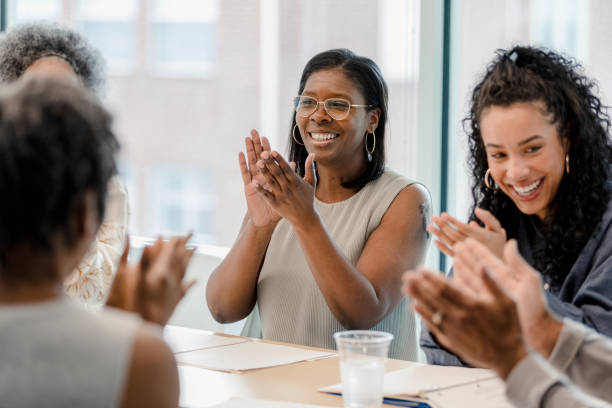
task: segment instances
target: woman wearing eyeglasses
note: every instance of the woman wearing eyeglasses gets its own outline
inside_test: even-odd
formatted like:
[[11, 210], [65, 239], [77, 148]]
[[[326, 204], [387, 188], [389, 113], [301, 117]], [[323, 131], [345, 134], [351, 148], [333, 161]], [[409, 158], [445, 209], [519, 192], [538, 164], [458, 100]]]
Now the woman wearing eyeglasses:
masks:
[[385, 167], [384, 135], [387, 118], [387, 87], [378, 67], [372, 60], [358, 56], [344, 49], [321, 52], [308, 62], [302, 74], [289, 135], [290, 149], [288, 160], [276, 151], [271, 151], [267, 138], [260, 138], [255, 130], [246, 141], [246, 154], [240, 153], [239, 158], [248, 210], [236, 242], [227, 257], [214, 272], [207, 285], [207, 301], [212, 314], [219, 322], [228, 323], [243, 319], [258, 305], [262, 338], [318, 347], [335, 348], [332, 333], [347, 329], [370, 329], [390, 332], [396, 335], [389, 354], [394, 358], [418, 359], [417, 327], [414, 316], [400, 292], [402, 272], [423, 262], [428, 241], [425, 222], [430, 211], [430, 197], [425, 187], [403, 177]]

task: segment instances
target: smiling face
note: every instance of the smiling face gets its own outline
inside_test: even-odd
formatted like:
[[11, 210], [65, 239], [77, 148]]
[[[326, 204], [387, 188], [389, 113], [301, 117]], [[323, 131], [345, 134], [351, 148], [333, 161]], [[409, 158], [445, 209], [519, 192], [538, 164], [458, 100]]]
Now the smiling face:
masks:
[[487, 159], [491, 175], [500, 188], [515, 204], [521, 212], [531, 215], [535, 214], [543, 221], [550, 213], [553, 202], [565, 172], [565, 157], [567, 150], [559, 136], [556, 124], [552, 124], [543, 103], [539, 102], [517, 103], [508, 106], [491, 106], [484, 109], [481, 115], [480, 124], [481, 133], [487, 155]]
[[[296, 114], [295, 118], [303, 141], [308, 152], [316, 154], [317, 164], [347, 164], [365, 166], [365, 153], [364, 140], [365, 134], [371, 132], [376, 129], [380, 112], [379, 108], [368, 111], [362, 107], [352, 107], [347, 117], [341, 120], [334, 120], [325, 110], [323, 104], [319, 104], [316, 111], [308, 117], [303, 117]], [[302, 95], [312, 97], [318, 101], [323, 101], [330, 98], [343, 98], [352, 104], [365, 105], [367, 102], [355, 83], [340, 69], [335, 68], [317, 71], [311, 74], [305, 84]]]

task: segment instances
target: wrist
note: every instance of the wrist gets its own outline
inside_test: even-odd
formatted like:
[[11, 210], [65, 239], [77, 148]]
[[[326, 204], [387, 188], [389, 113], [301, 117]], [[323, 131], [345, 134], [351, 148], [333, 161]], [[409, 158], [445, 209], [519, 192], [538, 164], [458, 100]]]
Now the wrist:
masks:
[[317, 211], [313, 208], [311, 212], [303, 216], [293, 220], [289, 220], [293, 227], [296, 233], [308, 233], [312, 228], [317, 226], [321, 224], [321, 220]]
[[278, 220], [272, 221], [264, 225], [257, 225], [250, 219], [247, 225], [247, 230], [250, 234], [254, 235], [256, 239], [269, 239], [274, 231], [280, 219]]
[[528, 355], [525, 345], [521, 345], [521, 346], [511, 352], [506, 354], [505, 358], [499, 363], [498, 367], [494, 367], [494, 370], [502, 380], [506, 381], [512, 371], [517, 365], [521, 361]]
[[557, 319], [547, 311], [528, 331], [528, 339], [531, 347], [545, 358], [549, 358], [559, 337], [563, 325], [562, 322]]

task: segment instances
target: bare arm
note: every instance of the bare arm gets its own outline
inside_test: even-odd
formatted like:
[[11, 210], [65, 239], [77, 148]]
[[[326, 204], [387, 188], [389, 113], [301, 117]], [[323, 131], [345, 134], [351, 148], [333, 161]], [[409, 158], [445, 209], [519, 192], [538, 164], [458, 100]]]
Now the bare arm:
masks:
[[407, 269], [413, 268], [423, 262], [428, 241], [424, 226], [424, 209], [429, 208], [429, 196], [422, 186], [411, 185], [401, 191], [390, 206], [379, 225], [369, 238], [356, 265], [351, 264], [332, 240], [318, 216], [311, 223], [306, 220], [294, 224], [295, 231], [314, 277], [336, 319], [347, 329], [367, 329], [376, 325], [394, 310], [402, 299], [401, 289], [401, 275]]
[[207, 283], [206, 298], [208, 306], [213, 317], [221, 323], [228, 323], [240, 320], [248, 315], [255, 305], [256, 299], [256, 287], [257, 281], [268, 245], [275, 227], [280, 217], [265, 201], [258, 193], [253, 183], [260, 176], [256, 165], [257, 159], [262, 151], [270, 151], [269, 143], [266, 138], [260, 138], [257, 132], [253, 130], [250, 137], [245, 138], [246, 155], [241, 152], [239, 156], [239, 162], [248, 210], [237, 239], [231, 250], [220, 265], [213, 272]]
[[175, 359], [170, 349], [155, 331], [145, 326], [138, 331], [134, 341], [130, 365], [122, 400], [121, 407], [143, 407], [156, 408], [177, 407], [179, 398], [179, 384], [178, 373]]
[[371, 328], [387, 316], [401, 302], [401, 272], [422, 263], [428, 241], [424, 226], [430, 206], [429, 196], [424, 187], [414, 184], [403, 189], [388, 208], [379, 225], [370, 236], [356, 265], [352, 265], [344, 256], [327, 231], [314, 207], [314, 174], [313, 165], [314, 155], [310, 155], [306, 161], [306, 173], [304, 179], [300, 178], [278, 152], [262, 153], [262, 159], [258, 164], [262, 175], [266, 178], [265, 185], [258, 185], [257, 189], [274, 209], [292, 224], [311, 271], [332, 313], [345, 328], [354, 329]]
[[275, 225], [267, 227], [256, 227], [247, 214], [237, 240], [223, 261], [213, 272], [207, 283], [206, 292], [206, 300], [212, 316], [220, 323], [229, 323], [237, 321], [248, 316], [255, 304], [257, 295], [256, 290], [257, 281], [268, 245]]

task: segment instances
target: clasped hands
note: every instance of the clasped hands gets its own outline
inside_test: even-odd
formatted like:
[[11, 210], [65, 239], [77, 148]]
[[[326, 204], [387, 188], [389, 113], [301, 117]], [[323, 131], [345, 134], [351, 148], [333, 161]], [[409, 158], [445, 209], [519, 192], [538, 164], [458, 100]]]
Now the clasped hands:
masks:
[[163, 241], [159, 237], [153, 245], [144, 248], [139, 262], [134, 264], [128, 264], [127, 260], [130, 246], [128, 240], [120, 261], [115, 278], [112, 285], [106, 305], [139, 314], [144, 320], [164, 326], [172, 314], [176, 306], [195, 282], [183, 283], [186, 269], [195, 250], [185, 247], [192, 234], [186, 236], [173, 238], [168, 241]]
[[455, 245], [453, 258], [455, 271], [454, 279], [450, 280], [440, 273], [422, 269], [407, 272], [403, 278], [403, 292], [412, 297], [414, 310], [421, 315], [431, 332], [442, 345], [473, 365], [493, 369], [505, 380], [511, 370], [527, 353], [529, 347], [546, 357], [550, 355], [560, 331], [561, 323], [548, 309], [543, 293], [540, 275], [519, 255], [515, 240], [509, 241], [503, 248], [502, 259], [493, 254], [489, 249], [474, 239], [467, 239]]
[[246, 156], [243, 152], [239, 152], [239, 161], [250, 219], [255, 225], [259, 227], [277, 223], [280, 218], [285, 218], [293, 224], [305, 221], [315, 214], [314, 205], [314, 198], [316, 182], [314, 167], [314, 154], [310, 154], [305, 161], [305, 175], [303, 179], [295, 172], [296, 164], [285, 160], [280, 153], [271, 150], [269, 142], [265, 137], [260, 137], [256, 130], [251, 130], [251, 137], [245, 138]]

